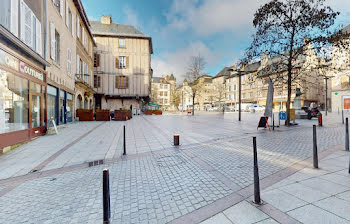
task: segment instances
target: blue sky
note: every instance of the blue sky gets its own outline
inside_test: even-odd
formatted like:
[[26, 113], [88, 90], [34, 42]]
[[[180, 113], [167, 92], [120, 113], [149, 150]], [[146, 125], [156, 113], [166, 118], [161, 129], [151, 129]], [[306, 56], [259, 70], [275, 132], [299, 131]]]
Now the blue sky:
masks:
[[[85, 9], [90, 20], [99, 20], [101, 15], [112, 15], [113, 22], [117, 23], [133, 25], [147, 35], [152, 36], [153, 40], [154, 53], [152, 57], [152, 67], [154, 71], [154, 76], [173, 73], [181, 81], [184, 76], [189, 57], [200, 53], [205, 59], [207, 63], [206, 68], [206, 72], [210, 75], [214, 76], [224, 67], [234, 64], [243, 54], [250, 42], [250, 36], [254, 32], [252, 24], [253, 14], [260, 5], [268, 0], [127, 0], [82, 0]], [[342, 15], [338, 23], [346, 24], [350, 23], [350, 7], [349, 0], [326, 0], [333, 8], [340, 11]]]

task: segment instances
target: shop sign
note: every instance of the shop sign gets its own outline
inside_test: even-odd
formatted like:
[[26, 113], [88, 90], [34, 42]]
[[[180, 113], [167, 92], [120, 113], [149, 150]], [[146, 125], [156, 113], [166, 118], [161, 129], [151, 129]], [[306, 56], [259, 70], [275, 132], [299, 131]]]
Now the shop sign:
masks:
[[17, 71], [19, 71], [19, 60], [11, 55], [0, 49], [0, 64], [4, 65]]
[[20, 72], [30, 75], [42, 81], [44, 81], [44, 74], [42, 72], [38, 71], [35, 69], [29, 66], [25, 63], [21, 61], [20, 64]]

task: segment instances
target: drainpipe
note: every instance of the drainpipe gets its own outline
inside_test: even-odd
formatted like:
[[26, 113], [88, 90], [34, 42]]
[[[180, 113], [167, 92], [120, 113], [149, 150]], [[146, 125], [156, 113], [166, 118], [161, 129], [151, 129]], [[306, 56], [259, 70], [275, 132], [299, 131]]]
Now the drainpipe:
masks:
[[43, 0], [43, 1], [45, 5], [45, 19], [44, 17], [45, 22], [45, 26], [44, 41], [44, 59], [47, 60], [47, 49], [48, 33], [48, 20], [47, 13], [48, 15], [47, 4], [47, 0]]

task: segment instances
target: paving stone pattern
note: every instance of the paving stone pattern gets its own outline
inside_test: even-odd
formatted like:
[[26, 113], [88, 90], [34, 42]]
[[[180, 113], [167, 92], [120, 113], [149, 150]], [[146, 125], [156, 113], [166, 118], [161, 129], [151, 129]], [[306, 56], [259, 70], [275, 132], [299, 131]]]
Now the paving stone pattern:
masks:
[[0, 223], [100, 223], [102, 219], [102, 201], [101, 178], [102, 170], [108, 167], [110, 171], [111, 203], [113, 223], [165, 223], [211, 203], [233, 192], [206, 170], [195, 164], [189, 157], [182, 153], [176, 151], [167, 153], [107, 165], [96, 166], [78, 171], [69, 172], [47, 178], [42, 178], [26, 182], [4, 196], [0, 198]]

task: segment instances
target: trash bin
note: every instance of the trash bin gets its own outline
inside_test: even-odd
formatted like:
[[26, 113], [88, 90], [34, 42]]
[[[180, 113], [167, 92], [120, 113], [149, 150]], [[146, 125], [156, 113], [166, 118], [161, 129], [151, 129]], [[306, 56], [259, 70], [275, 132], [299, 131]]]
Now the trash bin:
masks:
[[321, 126], [323, 125], [323, 121], [322, 118], [323, 120], [322, 115], [320, 112], [318, 115], [318, 125]]

